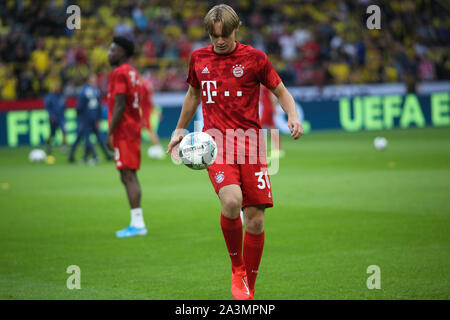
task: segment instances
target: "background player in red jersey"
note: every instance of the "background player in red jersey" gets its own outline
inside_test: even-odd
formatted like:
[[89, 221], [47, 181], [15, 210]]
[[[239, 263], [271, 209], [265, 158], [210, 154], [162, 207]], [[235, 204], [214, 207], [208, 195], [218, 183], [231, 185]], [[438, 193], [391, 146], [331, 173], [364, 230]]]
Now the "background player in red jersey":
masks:
[[114, 151], [115, 162], [116, 166], [120, 173], [121, 180], [125, 187], [131, 210], [131, 224], [126, 228], [116, 232], [117, 237], [121, 238], [147, 234], [147, 230], [143, 219], [143, 215], [141, 205], [141, 191], [136, 172], [140, 167], [141, 118], [139, 107], [139, 95], [140, 91], [138, 83], [139, 78], [135, 69], [128, 64], [128, 60], [134, 54], [134, 46], [133, 42], [123, 37], [115, 37], [108, 51], [108, 59], [111, 66], [115, 68], [110, 76], [108, 86], [108, 116], [109, 128], [107, 136], [107, 143], [109, 148]]
[[[235, 41], [235, 35], [241, 23], [235, 11], [227, 5], [217, 5], [208, 12], [204, 19], [205, 28], [209, 34], [212, 45], [194, 51], [191, 56], [188, 79], [189, 86], [176, 129], [168, 146], [168, 152], [172, 152], [175, 146], [181, 141], [183, 133], [192, 119], [200, 102], [202, 102], [204, 121], [203, 131], [217, 130], [225, 135], [225, 144], [234, 144], [235, 149], [240, 147], [234, 138], [225, 134], [228, 129], [255, 130], [261, 129], [258, 117], [258, 107], [260, 83], [264, 84], [275, 94], [288, 117], [288, 125], [293, 139], [298, 139], [302, 134], [302, 126], [297, 115], [294, 100], [285, 87], [265, 54], [261, 51]], [[221, 164], [217, 161], [208, 168], [208, 174], [221, 203], [221, 226], [231, 260], [232, 270], [231, 292], [235, 299], [253, 299], [256, 277], [261, 259], [264, 243], [264, 208], [273, 206], [269, 177], [264, 159], [259, 159], [256, 164], [244, 164], [228, 163]], [[239, 215], [242, 207], [244, 212], [245, 226], [244, 242], [242, 240], [242, 223]], [[247, 161], [253, 150], [250, 144], [245, 146], [245, 155]], [[234, 151], [233, 158], [238, 154]], [[222, 152], [228, 148], [224, 146]]]
[[[272, 92], [266, 87], [263, 84], [261, 87], [260, 96], [261, 112], [260, 117], [261, 127], [269, 129], [276, 129], [274, 120], [274, 116], [276, 111], [276, 99]], [[280, 157], [284, 156], [284, 152], [281, 149], [281, 143], [278, 131], [274, 131], [272, 134], [272, 139], [274, 144], [270, 157]]]
[[156, 131], [152, 128], [151, 121], [151, 116], [154, 108], [153, 93], [153, 87], [149, 79], [143, 75], [142, 75], [139, 80], [141, 92], [140, 98], [141, 104], [142, 115], [141, 120], [142, 126], [148, 133], [152, 145], [149, 149], [149, 156], [153, 158], [162, 159], [165, 155], [162, 147], [160, 143], [159, 137]]

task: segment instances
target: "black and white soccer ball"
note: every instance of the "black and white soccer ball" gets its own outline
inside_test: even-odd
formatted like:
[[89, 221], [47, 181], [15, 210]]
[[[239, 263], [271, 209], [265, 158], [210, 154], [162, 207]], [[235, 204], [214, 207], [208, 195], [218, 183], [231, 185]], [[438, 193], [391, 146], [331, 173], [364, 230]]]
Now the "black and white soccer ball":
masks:
[[179, 156], [184, 164], [188, 167], [192, 169], [199, 170], [204, 169], [208, 167], [213, 164], [217, 157], [217, 145], [213, 139], [210, 135], [204, 132], [194, 132], [185, 136], [180, 143], [179, 148]]

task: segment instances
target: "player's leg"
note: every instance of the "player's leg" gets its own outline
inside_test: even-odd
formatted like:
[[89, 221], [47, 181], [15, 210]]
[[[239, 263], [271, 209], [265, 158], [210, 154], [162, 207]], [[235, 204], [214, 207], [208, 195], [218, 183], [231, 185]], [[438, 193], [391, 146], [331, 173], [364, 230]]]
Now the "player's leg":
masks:
[[152, 145], [149, 150], [150, 154], [150, 157], [158, 159], [161, 159], [165, 157], [165, 153], [163, 147], [161, 146], [158, 134], [154, 131], [150, 125], [146, 127], [149, 137], [150, 140]]
[[244, 264], [247, 272], [248, 283], [252, 297], [254, 296], [255, 284], [256, 278], [259, 268], [263, 251], [265, 237], [264, 230], [264, 220], [265, 208], [272, 207], [273, 203], [270, 179], [268, 172], [267, 164], [263, 164], [260, 160], [258, 164], [249, 164], [241, 165], [240, 169], [242, 182], [241, 187], [244, 196], [243, 199], [245, 230], [244, 236], [243, 253]]
[[[96, 153], [94, 144], [91, 141], [91, 132], [92, 134], [94, 124], [90, 121], [86, 124], [85, 141], [85, 153], [83, 159], [83, 161], [93, 165], [97, 164], [98, 160], [97, 153]], [[91, 160], [88, 159], [90, 154], [91, 156], [92, 154]]]
[[233, 184], [224, 186], [220, 189], [218, 195], [221, 202], [221, 218], [220, 222], [222, 231], [226, 244], [231, 259], [232, 271], [234, 271], [243, 267], [242, 250], [242, 237], [243, 233], [242, 228], [242, 223], [239, 216], [242, 203], [242, 193], [239, 185]]
[[243, 239], [242, 222], [240, 216], [242, 201], [242, 192], [240, 186], [236, 184], [231, 184], [220, 188], [218, 195], [221, 202], [221, 228], [229, 254], [231, 260], [232, 270], [232, 277], [231, 292], [233, 297], [237, 300], [246, 300], [251, 298], [250, 291], [247, 281], [247, 277], [242, 253], [243, 247]]
[[242, 251], [243, 237], [242, 222], [240, 218], [240, 212], [242, 204], [242, 192], [240, 188], [239, 169], [237, 165], [229, 165], [216, 163], [207, 168], [209, 177], [220, 200], [221, 204], [221, 215], [220, 222], [222, 231], [226, 245], [231, 261], [232, 272], [231, 291], [233, 297], [237, 300], [249, 299], [250, 294], [246, 280], [246, 273], [243, 262]]
[[262, 255], [264, 244], [264, 222], [265, 218], [264, 213], [265, 209], [265, 205], [257, 205], [253, 206], [249, 206], [244, 208], [245, 231], [244, 238], [243, 257], [247, 274], [247, 279], [250, 290], [254, 295], [255, 283]]
[[60, 129], [62, 133], [62, 142], [61, 149], [63, 153], [67, 152], [66, 133], [65, 124], [65, 120], [64, 116], [60, 116], [58, 117], [57, 118], [57, 124]]
[[55, 135], [57, 127], [57, 123], [55, 118], [53, 117], [55, 116], [50, 116], [49, 125], [50, 123], [50, 134], [47, 140], [46, 145], [46, 150], [47, 154], [51, 154], [52, 152], [52, 142], [53, 138]]
[[80, 143], [84, 136], [84, 125], [82, 121], [78, 120], [77, 123], [77, 136], [75, 141], [72, 145], [70, 151], [68, 159], [69, 162], [72, 163], [75, 161], [75, 155], [76, 149], [79, 143]]
[[116, 232], [117, 237], [122, 238], [135, 236], [142, 235], [146, 235], [147, 231], [143, 217], [142, 209], [140, 204], [141, 202], [141, 190], [139, 182], [137, 177], [136, 170], [128, 169], [121, 169], [120, 172], [120, 177], [123, 184], [125, 188], [130, 207], [131, 219], [130, 223], [128, 227], [122, 230]]
[[226, 217], [230, 219], [235, 219], [239, 216], [241, 208], [242, 202], [242, 192], [240, 186], [235, 184], [231, 184], [225, 186], [220, 189], [218, 195], [221, 202], [222, 214]]
[[149, 136], [151, 141], [153, 145], [160, 145], [160, 142], [158, 134], [153, 130], [150, 128], [148, 132], [149, 132]]
[[115, 157], [116, 167], [119, 171], [121, 180], [125, 188], [131, 211], [131, 221], [129, 226], [122, 230], [116, 232], [117, 237], [121, 238], [142, 235], [147, 235], [147, 230], [143, 218], [143, 214], [141, 206], [141, 190], [136, 171], [140, 168], [140, 141], [125, 141], [115, 141]]
[[139, 182], [137, 177], [136, 170], [126, 169], [121, 169], [120, 172], [120, 177], [122, 182], [125, 187], [129, 204], [131, 209], [140, 208], [141, 196], [141, 190]]

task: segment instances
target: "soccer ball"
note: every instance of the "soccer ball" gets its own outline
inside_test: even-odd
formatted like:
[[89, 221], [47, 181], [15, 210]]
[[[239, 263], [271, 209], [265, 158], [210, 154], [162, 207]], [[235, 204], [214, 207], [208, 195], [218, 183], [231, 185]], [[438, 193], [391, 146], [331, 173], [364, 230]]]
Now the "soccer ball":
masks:
[[162, 146], [158, 145], [156, 145], [149, 147], [149, 149], [147, 151], [149, 158], [156, 159], [160, 159], [164, 158], [165, 155]]
[[386, 148], [388, 144], [387, 139], [383, 137], [376, 137], [374, 140], [374, 146], [377, 151], [381, 151], [385, 149], [387, 149]]
[[212, 137], [208, 134], [203, 132], [194, 132], [185, 136], [180, 143], [179, 148], [179, 155], [183, 163], [189, 168], [197, 170], [204, 169], [208, 167], [213, 164], [216, 159], [217, 155], [217, 146], [215, 142]]
[[41, 162], [45, 160], [46, 158], [46, 154], [44, 150], [40, 149], [33, 149], [29, 154], [29, 161], [32, 162]]

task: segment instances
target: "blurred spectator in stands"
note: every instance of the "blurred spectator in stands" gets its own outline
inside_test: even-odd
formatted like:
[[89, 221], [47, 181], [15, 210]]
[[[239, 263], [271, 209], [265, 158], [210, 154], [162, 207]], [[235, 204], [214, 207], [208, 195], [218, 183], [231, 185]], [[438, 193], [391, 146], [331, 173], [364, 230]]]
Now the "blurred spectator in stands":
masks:
[[102, 41], [98, 38], [95, 42], [94, 47], [91, 52], [89, 58], [90, 65], [94, 72], [96, 73], [103, 67], [108, 66], [107, 52], [106, 48], [102, 45]]
[[33, 88], [32, 83], [33, 85], [32, 79], [33, 75], [31, 70], [25, 68], [21, 70], [19, 77], [17, 88], [17, 94], [19, 98], [29, 98], [34, 96]]
[[86, 53], [84, 47], [80, 44], [79, 43], [76, 47], [75, 52], [75, 63], [78, 65], [83, 65], [87, 63], [87, 58]]
[[293, 61], [298, 55], [296, 43], [295, 39], [291, 33], [287, 31], [286, 31], [280, 36], [279, 40], [279, 44], [281, 48], [281, 56], [284, 60], [289, 61]]
[[48, 71], [50, 64], [50, 58], [47, 51], [44, 48], [44, 39], [40, 37], [37, 41], [36, 49], [31, 53], [31, 59], [33, 68], [39, 73], [44, 73]]
[[133, 9], [132, 13], [132, 17], [135, 24], [139, 30], [145, 30], [148, 20], [143, 11], [144, 5], [145, 4], [141, 3]]
[[[280, 0], [254, 1], [244, 0], [236, 2], [243, 24], [238, 34], [238, 41], [248, 43], [268, 54], [278, 67], [284, 81], [292, 85], [319, 85], [337, 83], [372, 83], [405, 81], [417, 77], [416, 81], [449, 80], [450, 76], [449, 46], [450, 38], [450, 26], [448, 22], [448, 12], [440, 1], [404, 0], [376, 1], [382, 12], [382, 30], [367, 30], [364, 20], [369, 2], [364, 0], [320, 1], [302, 0], [290, 2]], [[186, 65], [192, 51], [209, 44], [209, 39], [205, 37], [202, 18], [211, 5], [210, 1], [198, 0], [175, 1], [155, 1], [148, 7], [143, 0], [112, 1], [100, 0], [93, 3], [86, 0], [78, 2], [82, 9], [82, 26], [88, 26], [67, 35], [65, 25], [67, 0], [37, 1], [0, 1], [0, 59], [7, 64], [12, 63], [12, 76], [16, 78], [16, 88], [20, 97], [24, 95], [30, 76], [34, 95], [39, 95], [45, 91], [44, 85], [52, 67], [62, 68], [64, 87], [69, 82], [78, 89], [82, 84], [81, 77], [92, 71], [100, 75], [110, 71], [104, 67], [106, 49], [102, 42], [114, 34], [127, 36], [137, 42], [138, 53], [136, 63], [139, 68], [150, 67], [154, 72], [155, 89], [177, 90], [186, 77]], [[22, 73], [28, 62], [32, 65], [33, 73]], [[65, 58], [60, 64], [57, 60], [60, 55]], [[7, 91], [14, 87], [11, 79]]]
[[133, 37], [132, 33], [133, 31], [132, 26], [129, 20], [129, 19], [122, 17], [120, 21], [116, 26], [114, 29], [114, 35], [119, 36], [123, 36], [128, 38], [132, 38]]
[[17, 98], [16, 92], [17, 80], [14, 76], [12, 71], [11, 68], [5, 68], [4, 73], [5, 71], [3, 82], [1, 86], [1, 95], [2, 99], [9, 100], [13, 100]]
[[435, 71], [434, 66], [430, 59], [428, 58], [426, 54], [422, 54], [419, 58], [418, 71], [419, 75], [419, 79], [422, 81], [430, 81], [435, 79]]

